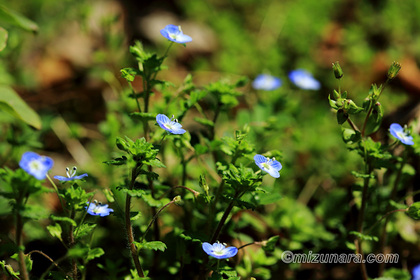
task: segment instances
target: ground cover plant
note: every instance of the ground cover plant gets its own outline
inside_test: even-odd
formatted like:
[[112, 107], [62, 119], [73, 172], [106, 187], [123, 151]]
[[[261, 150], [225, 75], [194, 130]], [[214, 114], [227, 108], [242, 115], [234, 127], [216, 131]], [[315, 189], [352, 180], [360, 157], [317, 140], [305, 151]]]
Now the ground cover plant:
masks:
[[18, 1], [0, 6], [0, 123], [2, 128], [0, 156], [0, 279], [420, 279], [420, 260], [419, 143], [418, 102], [420, 91], [418, 83], [420, 55], [416, 38], [419, 25], [414, 15], [420, 8], [416, 1], [348, 4], [343, 1], [181, 1], [162, 1], [141, 5], [134, 1], [72, 1], [34, 0], [29, 3]]

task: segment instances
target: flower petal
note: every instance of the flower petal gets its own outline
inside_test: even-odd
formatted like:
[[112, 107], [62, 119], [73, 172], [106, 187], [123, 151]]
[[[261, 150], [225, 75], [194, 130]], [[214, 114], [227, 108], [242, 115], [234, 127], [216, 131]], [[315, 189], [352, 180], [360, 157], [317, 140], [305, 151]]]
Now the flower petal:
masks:
[[211, 255], [213, 250], [213, 248], [211, 244], [207, 242], [204, 242], [202, 245], [202, 249], [209, 255]]
[[238, 248], [232, 246], [230, 247], [229, 247], [225, 249], [225, 253], [224, 257], [226, 258], [230, 258], [234, 256], [238, 253]]

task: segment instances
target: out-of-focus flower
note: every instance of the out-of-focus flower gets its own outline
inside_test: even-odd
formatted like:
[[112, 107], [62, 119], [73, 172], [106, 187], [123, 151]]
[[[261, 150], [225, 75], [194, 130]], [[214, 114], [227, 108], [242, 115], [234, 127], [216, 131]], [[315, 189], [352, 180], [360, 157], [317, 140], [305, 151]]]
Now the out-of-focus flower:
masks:
[[95, 204], [97, 203], [90, 203], [89, 205], [85, 207], [87, 209], [87, 213], [94, 216], [98, 216], [102, 217], [107, 216], [112, 212], [114, 212], [114, 210], [110, 208], [109, 209], [107, 204], [102, 205], [101, 203]]
[[266, 172], [270, 175], [275, 178], [279, 178], [280, 176], [279, 172], [282, 168], [282, 167], [281, 163], [275, 160], [275, 158], [270, 159], [259, 154], [256, 154], [254, 157], [255, 162], [258, 167], [262, 170]]
[[182, 44], [192, 41], [192, 39], [190, 36], [183, 34], [183, 33], [180, 26], [170, 24], [166, 26], [164, 27], [166, 28], [161, 29], [160, 32], [165, 38], [171, 41]]
[[166, 115], [162, 114], [158, 114], [156, 117], [156, 120], [159, 126], [165, 130], [173, 134], [182, 134], [186, 132], [186, 130], [182, 129], [182, 125], [178, 123], [178, 121], [172, 117], [172, 119], [169, 119]]
[[412, 271], [412, 276], [413, 276], [412, 280], [420, 280], [420, 263], [419, 265], [415, 266]]
[[293, 84], [302, 89], [309, 90], [319, 90], [321, 86], [321, 85], [310, 73], [305, 70], [301, 69], [296, 70], [292, 71], [289, 74], [289, 78]]
[[408, 134], [408, 133], [404, 131], [403, 127], [399, 124], [398, 123], [394, 123], [390, 125], [390, 129], [389, 130], [392, 135], [406, 145], [412, 145], [414, 144], [413, 139], [413, 137]]
[[61, 176], [54, 176], [55, 179], [62, 181], [67, 181], [78, 180], [88, 176], [87, 172], [81, 175], [75, 176], [76, 174], [77, 168], [75, 165], [72, 169], [72, 172], [67, 166], [66, 169], [66, 173], [67, 177]]
[[218, 259], [223, 259], [230, 258], [234, 256], [238, 253], [238, 249], [237, 248], [232, 246], [226, 248], [226, 246], [218, 242], [212, 244], [205, 242], [202, 245], [203, 250], [210, 256], [211, 256]]
[[45, 156], [41, 156], [36, 153], [32, 152], [25, 152], [22, 156], [19, 165], [22, 169], [39, 180], [45, 179], [49, 170], [51, 169], [54, 163], [52, 159], [49, 157]]
[[269, 91], [274, 90], [278, 88], [282, 85], [281, 79], [267, 74], [259, 74], [255, 79], [252, 84], [253, 88], [257, 90], [264, 90]]

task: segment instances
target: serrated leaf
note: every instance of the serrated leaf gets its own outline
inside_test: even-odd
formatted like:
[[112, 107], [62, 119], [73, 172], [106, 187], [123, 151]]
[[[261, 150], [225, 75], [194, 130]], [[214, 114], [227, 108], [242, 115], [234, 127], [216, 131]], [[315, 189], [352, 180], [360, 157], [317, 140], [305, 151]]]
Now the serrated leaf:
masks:
[[120, 70], [121, 74], [121, 77], [125, 79], [129, 82], [133, 82], [135, 78], [136, 75], [140, 75], [141, 74], [139, 70], [134, 68], [124, 68]]
[[0, 261], [0, 266], [4, 272], [7, 276], [11, 277], [11, 279], [20, 279], [19, 277], [19, 273], [14, 271], [11, 265], [7, 265], [5, 261]]
[[75, 239], [78, 239], [83, 237], [91, 233], [95, 228], [97, 224], [91, 224], [85, 223], [80, 226], [74, 229], [74, 235]]
[[62, 232], [62, 228], [61, 228], [60, 224], [56, 223], [55, 225], [49, 225], [48, 224], [47, 229], [53, 238], [54, 237], [55, 237], [62, 241], [63, 241], [61, 236]]
[[152, 250], [159, 251], [157, 250], [164, 252], [167, 248], [166, 244], [160, 241], [152, 241], [148, 242], [142, 241], [144, 242], [135, 242], [136, 246], [137, 246], [138, 250], [144, 249], [148, 250]]
[[38, 114], [31, 108], [27, 105], [23, 99], [21, 99], [19, 95], [11, 88], [7, 86], [1, 85], [0, 88], [0, 110], [2, 110], [21, 120], [37, 129], [41, 129], [41, 120]]
[[38, 28], [37, 24], [22, 15], [15, 11], [5, 7], [2, 5], [0, 5], [0, 21], [2, 22], [6, 22], [13, 25], [21, 28], [25, 30], [33, 32], [37, 32]]
[[104, 250], [101, 248], [92, 248], [94, 249], [90, 249], [87, 255], [86, 260], [89, 261], [93, 259], [101, 257], [104, 253]]

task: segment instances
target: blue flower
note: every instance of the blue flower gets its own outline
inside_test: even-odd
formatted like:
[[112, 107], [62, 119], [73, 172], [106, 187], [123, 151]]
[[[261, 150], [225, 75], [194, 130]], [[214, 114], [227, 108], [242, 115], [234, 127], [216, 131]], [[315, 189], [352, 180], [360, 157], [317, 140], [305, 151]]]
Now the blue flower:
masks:
[[156, 120], [160, 127], [169, 132], [173, 134], [182, 134], [186, 132], [186, 130], [182, 129], [182, 125], [178, 123], [178, 121], [172, 117], [172, 119], [169, 119], [166, 115], [162, 114], [158, 114], [156, 117]]
[[405, 133], [403, 128], [400, 124], [394, 123], [390, 125], [390, 129], [389, 130], [392, 135], [406, 145], [414, 145], [413, 138], [414, 137], [410, 136], [406, 131]]
[[49, 157], [45, 156], [41, 156], [36, 153], [32, 152], [25, 152], [22, 156], [19, 165], [22, 169], [39, 180], [45, 179], [49, 170], [51, 169], [54, 163], [52, 159]]
[[281, 79], [270, 75], [264, 74], [259, 74], [255, 79], [252, 84], [253, 88], [257, 90], [264, 90], [269, 91], [274, 90], [278, 88], [282, 85], [282, 83]]
[[160, 33], [167, 39], [174, 42], [182, 44], [192, 41], [192, 39], [190, 36], [183, 34], [183, 33], [180, 26], [169, 24], [164, 28], [160, 30]]
[[302, 69], [298, 69], [298, 70], [291, 71], [289, 74], [289, 78], [292, 82], [294, 84], [298, 87], [302, 89], [309, 90], [319, 90], [321, 86], [320, 82], [315, 79], [310, 73]]
[[420, 280], [420, 263], [419, 265], [415, 266], [412, 271], [413, 278], [411, 279], [414, 280]]
[[71, 173], [70, 170], [67, 166], [66, 169], [66, 173], [67, 177], [61, 176], [54, 176], [55, 179], [62, 181], [67, 181], [78, 180], [88, 176], [87, 172], [81, 175], [76, 176], [75, 177], [77, 168], [75, 165], [72, 169]]
[[257, 153], [254, 157], [255, 162], [258, 167], [262, 170], [266, 172], [275, 178], [279, 178], [280, 176], [279, 172], [282, 168], [282, 166], [279, 162], [275, 160], [275, 158], [270, 159], [263, 156]]
[[218, 259], [223, 259], [230, 258], [234, 256], [238, 253], [238, 249], [237, 248], [232, 246], [227, 248], [226, 247], [226, 246], [218, 242], [217, 242], [212, 245], [210, 243], [204, 242], [202, 245], [203, 250], [210, 256], [211, 256]]
[[94, 216], [98, 216], [102, 217], [107, 216], [112, 212], [114, 212], [114, 210], [110, 208], [109, 209], [107, 204], [103, 205], [101, 203], [95, 204], [97, 203], [90, 203], [89, 205], [85, 207], [87, 209], [87, 213]]

